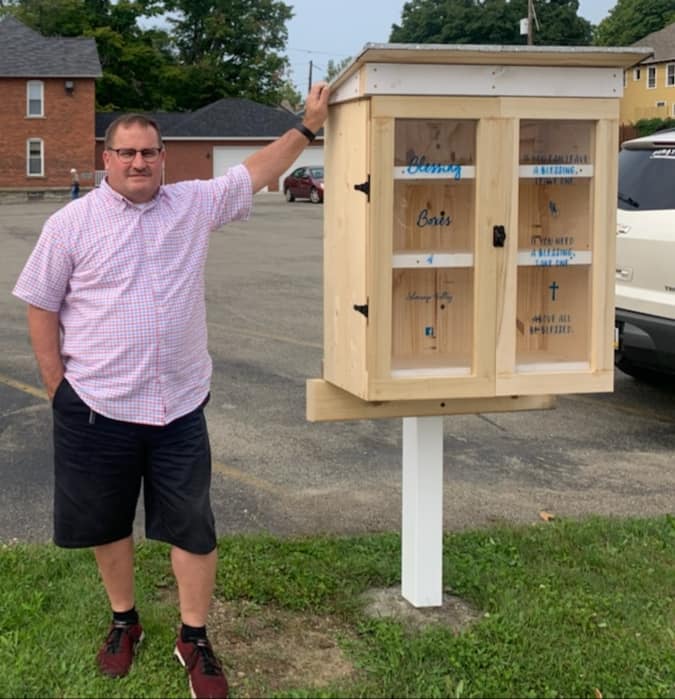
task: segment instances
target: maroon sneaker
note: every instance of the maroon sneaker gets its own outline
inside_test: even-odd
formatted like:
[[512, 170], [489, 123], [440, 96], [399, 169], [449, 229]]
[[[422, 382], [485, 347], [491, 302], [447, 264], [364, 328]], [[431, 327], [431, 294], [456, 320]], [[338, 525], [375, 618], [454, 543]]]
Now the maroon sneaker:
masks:
[[104, 644], [97, 655], [97, 662], [102, 673], [111, 677], [123, 677], [128, 673], [131, 667], [136, 649], [144, 637], [142, 627], [139, 623], [133, 624], [121, 622], [112, 622], [109, 632]]
[[179, 634], [176, 644], [174, 654], [178, 660], [185, 668], [188, 674], [191, 696], [195, 699], [226, 699], [228, 695], [228, 684], [220, 663], [215, 656], [210, 643], [207, 639], [200, 639], [194, 642], [183, 642]]

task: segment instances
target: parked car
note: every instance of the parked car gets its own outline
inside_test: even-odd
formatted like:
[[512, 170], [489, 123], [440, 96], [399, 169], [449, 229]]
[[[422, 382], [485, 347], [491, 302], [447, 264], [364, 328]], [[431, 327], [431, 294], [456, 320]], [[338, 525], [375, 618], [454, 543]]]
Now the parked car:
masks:
[[675, 129], [624, 142], [619, 157], [619, 189], [617, 223], [615, 364], [623, 371], [634, 376], [657, 374], [675, 374]]
[[283, 184], [283, 191], [288, 202], [293, 202], [296, 198], [303, 199], [310, 199], [314, 204], [322, 203], [324, 198], [324, 170], [323, 166], [303, 166], [297, 168], [284, 179]]

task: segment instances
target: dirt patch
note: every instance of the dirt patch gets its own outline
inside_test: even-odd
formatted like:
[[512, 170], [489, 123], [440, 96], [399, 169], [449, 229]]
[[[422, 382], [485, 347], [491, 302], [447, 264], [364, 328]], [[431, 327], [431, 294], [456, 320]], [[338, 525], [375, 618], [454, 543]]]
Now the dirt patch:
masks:
[[255, 697], [268, 696], [271, 692], [301, 687], [319, 688], [353, 677], [354, 668], [339, 646], [338, 640], [354, 634], [335, 618], [304, 613], [297, 613], [268, 606], [262, 606], [243, 601], [225, 602], [214, 600], [209, 617], [209, 634], [215, 649], [229, 670], [230, 685], [240, 697]]
[[418, 631], [432, 624], [444, 625], [452, 629], [454, 633], [458, 634], [482, 617], [482, 613], [460, 597], [447, 594], [443, 595], [442, 606], [417, 608], [402, 597], [400, 587], [372, 589], [363, 594], [365, 604], [364, 613], [373, 618], [391, 618], [403, 624], [408, 630]]
[[[208, 633], [217, 656], [221, 659], [232, 690], [239, 697], [263, 697], [275, 692], [300, 688], [322, 688], [337, 682], [350, 680], [355, 674], [354, 667], [338, 645], [340, 640], [354, 637], [355, 633], [338, 618], [284, 610], [270, 605], [260, 605], [245, 601], [222, 601], [214, 599], [209, 610]], [[165, 600], [177, 603], [176, 590], [166, 590], [163, 596]]]

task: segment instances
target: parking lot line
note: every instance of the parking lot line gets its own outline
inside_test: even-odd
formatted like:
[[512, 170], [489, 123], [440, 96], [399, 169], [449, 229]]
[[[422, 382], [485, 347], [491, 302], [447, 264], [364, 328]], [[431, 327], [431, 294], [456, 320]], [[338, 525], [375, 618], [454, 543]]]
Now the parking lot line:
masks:
[[228, 466], [214, 460], [212, 466], [214, 471], [227, 478], [261, 491], [275, 495], [285, 497], [289, 496], [290, 492], [283, 487], [270, 482], [248, 474], [238, 469]]
[[[248, 474], [238, 469], [233, 468], [213, 460], [213, 470], [223, 476], [227, 478], [261, 491], [284, 497], [288, 496], [289, 492], [282, 487]], [[3, 374], [0, 374], [0, 383], [4, 384], [10, 387], [41, 399], [48, 400], [46, 391], [17, 380], [11, 378]]]
[[49, 399], [45, 390], [40, 388], [35, 387], [2, 374], [0, 374], [0, 382], [6, 385], [26, 393], [45, 400]]

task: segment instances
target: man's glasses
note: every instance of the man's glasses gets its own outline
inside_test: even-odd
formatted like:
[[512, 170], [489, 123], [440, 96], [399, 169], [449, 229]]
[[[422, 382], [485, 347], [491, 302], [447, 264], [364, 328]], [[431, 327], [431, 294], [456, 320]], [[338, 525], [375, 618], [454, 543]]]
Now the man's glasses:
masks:
[[134, 161], [137, 153], [139, 153], [145, 162], [152, 163], [157, 160], [162, 150], [162, 147], [156, 147], [154, 148], [147, 148], [138, 150], [131, 148], [106, 148], [108, 150], [116, 153], [121, 162], [128, 164]]

